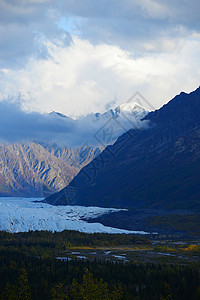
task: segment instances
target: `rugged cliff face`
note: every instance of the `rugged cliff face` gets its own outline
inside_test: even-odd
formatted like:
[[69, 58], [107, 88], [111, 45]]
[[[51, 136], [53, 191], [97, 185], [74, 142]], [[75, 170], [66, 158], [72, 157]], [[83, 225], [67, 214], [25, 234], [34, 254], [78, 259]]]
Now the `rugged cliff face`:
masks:
[[48, 195], [60, 190], [68, 184], [80, 170], [85, 165], [91, 161], [95, 156], [99, 154], [101, 150], [97, 148], [59, 148], [55, 145], [46, 147], [36, 143], [31, 143], [27, 144], [0, 145], [0, 196], [11, 196], [42, 197], [48, 196]]
[[16, 144], [12, 145], [0, 145], [0, 173], [1, 179], [0, 196], [35, 196], [42, 197], [50, 192], [57, 191], [67, 182], [69, 183], [77, 172], [75, 168], [69, 165], [53, 155], [40, 145], [33, 143], [25, 145]]
[[[149, 113], [144, 119], [148, 124], [148, 128], [144, 129], [134, 129], [129, 131], [120, 137], [114, 145], [108, 147], [76, 176], [69, 186], [58, 193], [46, 199], [49, 203], [64, 204], [71, 203], [75, 204], [105, 206], [134, 207], [147, 208], [147, 207], [176, 209], [183, 208], [200, 209], [200, 191], [199, 187], [200, 169], [200, 144], [199, 140], [200, 132], [200, 87], [197, 90], [189, 94], [183, 93], [177, 96], [159, 110]], [[69, 196], [69, 192], [73, 189], [74, 193]]]
[[102, 152], [104, 148], [102, 146], [96, 147], [85, 146], [77, 147], [60, 147], [55, 144], [50, 145], [43, 143], [41, 145], [57, 158], [59, 158], [63, 161], [72, 166], [79, 172], [81, 168], [85, 166], [89, 163]]

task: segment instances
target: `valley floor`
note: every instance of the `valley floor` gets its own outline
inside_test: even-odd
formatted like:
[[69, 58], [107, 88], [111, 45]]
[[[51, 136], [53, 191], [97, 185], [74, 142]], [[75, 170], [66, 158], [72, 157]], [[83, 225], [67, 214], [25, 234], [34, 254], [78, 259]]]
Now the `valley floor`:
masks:
[[[53, 232], [43, 231], [33, 231], [14, 234], [0, 231], [0, 299], [30, 299], [36, 300], [75, 299], [118, 300], [122, 299], [153, 300], [167, 299], [180, 300], [200, 300], [200, 240], [150, 240], [144, 236], [138, 235], [93, 233], [89, 234], [73, 231]], [[86, 297], [89, 290], [90, 298]]]
[[151, 241], [153, 242], [150, 244], [124, 245], [107, 247], [73, 247], [61, 252], [57, 259], [65, 261], [68, 260], [73, 260], [75, 259], [87, 261], [87, 260], [92, 261], [98, 260], [102, 261], [121, 262], [126, 263], [130, 262], [135, 263], [152, 263], [157, 264], [161, 263], [186, 266], [191, 266], [200, 270], [200, 240], [172, 240], [174, 241], [166, 240]]

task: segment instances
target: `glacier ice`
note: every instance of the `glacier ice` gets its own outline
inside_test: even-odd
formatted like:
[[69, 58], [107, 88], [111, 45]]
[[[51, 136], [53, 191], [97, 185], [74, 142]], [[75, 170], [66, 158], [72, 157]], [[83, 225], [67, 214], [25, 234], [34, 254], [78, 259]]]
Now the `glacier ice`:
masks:
[[82, 232], [93, 233], [97, 232], [102, 233], [124, 233], [129, 234], [133, 233], [138, 234], [147, 234], [147, 232], [141, 231], [132, 231], [119, 229], [105, 226], [99, 223], [88, 223], [82, 220], [92, 217], [94, 218], [111, 212], [119, 211], [119, 209], [111, 208], [90, 207], [78, 206], [51, 206], [53, 205], [39, 202], [43, 199], [27, 198], [7, 198], [2, 197], [0, 200], [0, 230], [14, 233], [19, 232], [25, 232], [39, 230], [55, 231], [60, 232], [64, 230], [74, 230]]

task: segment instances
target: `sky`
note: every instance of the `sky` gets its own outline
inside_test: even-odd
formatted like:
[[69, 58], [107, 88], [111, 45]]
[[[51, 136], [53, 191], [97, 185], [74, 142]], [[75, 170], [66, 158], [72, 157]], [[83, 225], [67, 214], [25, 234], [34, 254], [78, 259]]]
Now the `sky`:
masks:
[[199, 16], [200, 6], [200, 0], [165, 0], [161, 1], [151, 0], [0, 0], [0, 101], [9, 103], [9, 109], [13, 104], [13, 109], [37, 113], [48, 113], [52, 111], [57, 111], [74, 118], [94, 112], [102, 112], [125, 102], [138, 92], [155, 108], [160, 107], [182, 91], [189, 92], [197, 88], [200, 84], [200, 20]]

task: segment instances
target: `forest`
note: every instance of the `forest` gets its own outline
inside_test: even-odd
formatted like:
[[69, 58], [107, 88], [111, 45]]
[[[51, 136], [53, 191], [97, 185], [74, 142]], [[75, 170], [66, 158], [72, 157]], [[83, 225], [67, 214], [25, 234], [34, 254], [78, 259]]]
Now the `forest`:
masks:
[[15, 234], [0, 232], [0, 299], [31, 299], [35, 300], [44, 299], [108, 299], [132, 299], [143, 300], [186, 299], [200, 299], [200, 278], [199, 271], [193, 267], [163, 263], [159, 264], [131, 262], [116, 262], [101, 260], [90, 261], [73, 259], [74, 260], [59, 261], [56, 257], [60, 250], [75, 246], [82, 247], [113, 245], [151, 244], [152, 242], [141, 236], [125, 235], [88, 234], [70, 231], [65, 231], [60, 233], [40, 232], [19, 233]]

